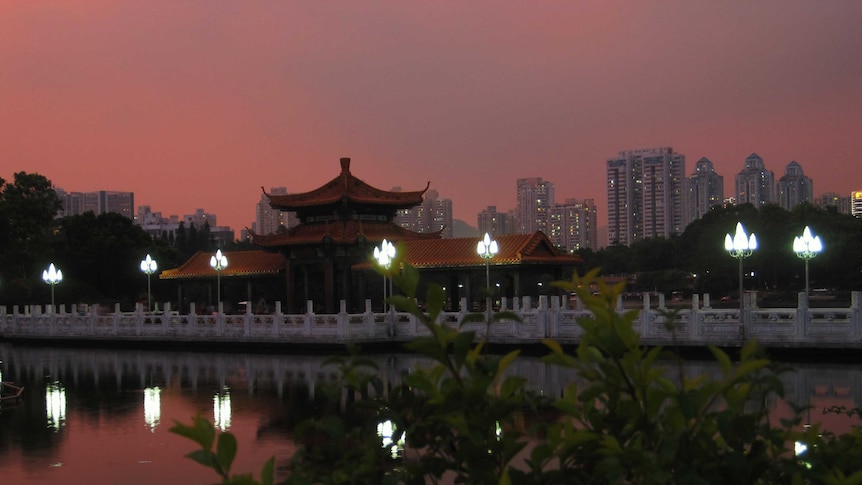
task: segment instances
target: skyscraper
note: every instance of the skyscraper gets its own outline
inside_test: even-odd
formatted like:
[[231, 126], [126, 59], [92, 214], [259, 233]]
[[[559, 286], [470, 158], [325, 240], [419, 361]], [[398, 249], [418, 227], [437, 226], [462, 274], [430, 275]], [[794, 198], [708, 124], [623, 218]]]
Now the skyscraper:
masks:
[[106, 191], [80, 192], [66, 192], [61, 188], [54, 189], [63, 206], [57, 216], [72, 216], [92, 212], [96, 215], [108, 213], [117, 213], [134, 220], [135, 215], [134, 192]]
[[687, 213], [686, 222], [689, 223], [704, 216], [711, 208], [722, 205], [724, 201], [723, 177], [715, 172], [712, 161], [704, 157], [697, 161], [692, 175], [688, 178], [686, 190], [686, 203]]
[[511, 218], [510, 214], [497, 212], [496, 206], [489, 206], [479, 213], [477, 219], [477, 226], [480, 234], [490, 233], [493, 236], [511, 234], [514, 229], [514, 223]]
[[550, 208], [554, 205], [554, 184], [541, 178], [522, 178], [517, 180], [517, 232], [523, 234], [541, 231], [548, 235], [548, 221]]
[[751, 203], [757, 207], [760, 207], [768, 203], [774, 202], [774, 172], [765, 169], [764, 162], [762, 158], [753, 152], [745, 161], [744, 168], [736, 175], [735, 180], [736, 203], [739, 204]]
[[[437, 190], [430, 189], [426, 192], [422, 203], [412, 208], [399, 210], [394, 221], [400, 226], [415, 232], [426, 233], [441, 232], [441, 237], [448, 238], [453, 237], [453, 226], [452, 203], [451, 199], [440, 199]], [[393, 191], [401, 191], [397, 186]]]
[[827, 192], [820, 195], [815, 201], [815, 205], [821, 208], [826, 209], [830, 207], [835, 207], [838, 213], [850, 215], [851, 213], [851, 198], [849, 195], [843, 196], [835, 192]]
[[597, 218], [597, 213], [594, 199], [566, 199], [564, 203], [555, 205], [550, 209], [549, 237], [554, 245], [564, 250], [571, 252], [584, 248], [598, 249]]
[[[299, 223], [297, 216], [294, 212], [283, 212], [277, 209], [273, 209], [270, 204], [269, 199], [265, 194], [261, 194], [261, 199], [256, 205], [256, 215], [254, 227], [254, 231], [258, 234], [265, 235], [272, 234], [293, 227]], [[286, 187], [274, 187], [269, 191], [270, 195], [285, 195], [288, 193]]]
[[671, 147], [660, 147], [620, 152], [617, 158], [607, 160], [608, 236], [608, 242], [629, 245], [644, 238], [665, 237], [683, 232], [685, 222], [684, 202], [685, 170], [685, 156], [674, 152]]
[[858, 218], [862, 218], [862, 191], [853, 191], [850, 196], [851, 200], [851, 215], [852, 215]]
[[813, 187], [813, 183], [811, 179], [804, 175], [802, 167], [795, 161], [791, 161], [786, 167], [785, 173], [779, 180], [777, 184], [777, 197], [779, 206], [787, 210], [791, 210], [797, 205], [804, 202], [814, 203]]

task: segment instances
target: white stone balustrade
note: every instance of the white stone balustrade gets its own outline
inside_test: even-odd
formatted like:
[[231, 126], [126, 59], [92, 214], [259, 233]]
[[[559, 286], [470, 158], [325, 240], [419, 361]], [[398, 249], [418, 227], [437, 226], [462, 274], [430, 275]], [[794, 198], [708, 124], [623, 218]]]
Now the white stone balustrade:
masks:
[[[306, 314], [284, 315], [278, 301], [273, 314], [253, 314], [249, 308], [244, 314], [224, 314], [222, 307], [215, 314], [197, 314], [193, 304], [188, 314], [180, 314], [165, 303], [160, 311], [146, 312], [139, 303], [134, 312], [121, 312], [118, 303], [110, 313], [97, 306], [73, 305], [70, 310], [60, 304], [54, 314], [40, 306], [0, 307], [0, 339], [104, 340], [155, 341], [170, 339], [179, 341], [223, 343], [235, 342], [277, 344], [321, 344], [402, 342], [430, 333], [412, 315], [396, 312], [374, 313], [369, 300], [363, 313], [347, 313], [344, 301], [338, 314], [314, 314], [312, 302], [308, 302]], [[700, 346], [708, 344], [732, 347], [742, 345], [746, 339], [756, 339], [765, 346], [794, 347], [862, 348], [862, 292], [853, 292], [848, 308], [810, 308], [805, 293], [799, 293], [797, 308], [757, 308], [753, 295], [741, 318], [738, 309], [710, 309], [708, 295], [693, 297], [690, 308], [669, 310], [661, 294], [656, 308], [648, 295], [644, 295], [642, 308], [625, 310], [620, 298], [617, 310], [638, 312], [635, 327], [645, 344]], [[545, 338], [553, 338], [563, 343], [577, 343], [582, 333], [578, 320], [592, 316], [577, 303], [573, 305], [556, 296], [541, 296], [536, 303], [528, 297], [511, 301], [501, 299], [500, 308], [519, 315], [521, 321], [509, 320], [492, 324], [470, 323], [466, 328], [482, 338], [488, 333], [489, 343], [534, 345]], [[455, 327], [467, 313], [467, 300], [461, 300], [460, 311], [442, 313], [441, 322]]]

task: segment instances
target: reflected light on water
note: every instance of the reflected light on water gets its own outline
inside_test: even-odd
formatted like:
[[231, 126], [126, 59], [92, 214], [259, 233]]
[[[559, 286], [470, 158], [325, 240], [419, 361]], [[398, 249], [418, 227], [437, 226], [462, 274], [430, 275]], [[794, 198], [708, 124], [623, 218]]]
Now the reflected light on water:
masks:
[[46, 409], [47, 423], [48, 427], [58, 431], [61, 427], [65, 425], [66, 417], [66, 392], [64, 387], [58, 380], [49, 384], [46, 389]]
[[396, 435], [394, 424], [390, 419], [377, 424], [377, 433], [382, 441], [382, 447], [385, 449], [390, 449], [393, 458], [397, 458], [404, 451], [405, 439], [403, 433], [397, 442], [392, 438]]
[[220, 393], [216, 393], [213, 397], [214, 423], [215, 427], [222, 431], [225, 431], [229, 429], [231, 425], [231, 401], [229, 389], [226, 385]]
[[151, 388], [145, 388], [143, 400], [144, 408], [144, 418], [146, 425], [150, 428], [151, 432], [155, 432], [155, 428], [159, 426], [160, 422], [161, 408], [161, 404], [160, 397], [161, 391], [159, 387], [155, 387]]

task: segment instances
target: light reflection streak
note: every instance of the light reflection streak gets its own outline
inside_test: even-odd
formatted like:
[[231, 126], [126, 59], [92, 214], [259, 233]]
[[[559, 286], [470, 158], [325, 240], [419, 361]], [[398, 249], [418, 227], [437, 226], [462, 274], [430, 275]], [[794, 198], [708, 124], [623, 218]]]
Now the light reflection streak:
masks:
[[46, 414], [48, 427], [58, 431], [61, 427], [65, 425], [66, 417], [66, 394], [65, 389], [59, 381], [54, 381], [46, 386]]
[[214, 420], [214, 425], [223, 432], [229, 429], [231, 425], [231, 401], [229, 387], [225, 386], [221, 392], [214, 394], [213, 398]]
[[144, 404], [144, 421], [153, 433], [156, 427], [158, 427], [160, 423], [160, 387], [144, 388], [143, 406]]
[[391, 451], [392, 458], [397, 458], [404, 451], [405, 439], [403, 433], [397, 442], [393, 439], [396, 433], [394, 424], [390, 419], [377, 424], [377, 433], [382, 441], [382, 447], [385, 449], [390, 449]]

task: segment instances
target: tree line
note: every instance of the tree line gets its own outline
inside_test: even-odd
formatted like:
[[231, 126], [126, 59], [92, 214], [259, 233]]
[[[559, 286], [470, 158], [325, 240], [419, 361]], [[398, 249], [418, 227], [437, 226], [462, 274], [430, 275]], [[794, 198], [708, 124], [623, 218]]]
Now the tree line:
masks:
[[[627, 275], [630, 281], [629, 291], [689, 292], [708, 293], [714, 296], [733, 294], [738, 287], [738, 262], [725, 252], [723, 245], [725, 233], [732, 233], [738, 220], [758, 237], [760, 248], [745, 260], [746, 288], [791, 293], [804, 289], [804, 264], [792, 251], [792, 241], [807, 226], [824, 241], [825, 250], [810, 263], [811, 286], [843, 291], [862, 289], [862, 252], [858, 248], [858, 241], [862, 241], [862, 220], [838, 212], [833, 208], [821, 209], [808, 204], [799, 205], [790, 212], [772, 204], [759, 209], [748, 204], [714, 209], [688, 226], [682, 234], [667, 238], [652, 238], [639, 241], [629, 246], [614, 244], [596, 251], [585, 249], [578, 252], [585, 264], [577, 270], [581, 273], [599, 267], [603, 275]], [[62, 207], [49, 179], [36, 173], [17, 172], [11, 182], [0, 178], [0, 305], [43, 304], [49, 300], [50, 289], [41, 279], [41, 272], [52, 262], [64, 272], [61, 301], [70, 302], [120, 304], [129, 308], [146, 292], [146, 278], [139, 269], [139, 261], [149, 254], [158, 261], [160, 269], [178, 267], [197, 251], [214, 251], [216, 247], [206, 224], [200, 228], [181, 224], [176, 232], [153, 237], [122, 215], [111, 213], [96, 215], [92, 213], [56, 218]], [[170, 300], [174, 294], [171, 285], [153, 278], [153, 294], [157, 301]], [[236, 242], [222, 250], [249, 249], [248, 243]]]
[[688, 225], [683, 233], [669, 238], [653, 238], [641, 240], [629, 246], [614, 244], [596, 251], [585, 249], [578, 252], [584, 261], [584, 270], [601, 268], [603, 275], [629, 275], [630, 290], [641, 291], [709, 293], [714, 297], [738, 291], [738, 262], [724, 250], [724, 235], [734, 233], [736, 223], [741, 222], [748, 233], [756, 233], [759, 248], [743, 262], [746, 289], [782, 293], [804, 292], [804, 262], [793, 252], [793, 238], [801, 235], [806, 225], [824, 241], [824, 251], [809, 262], [811, 288], [824, 288], [838, 292], [862, 289], [862, 254], [857, 243], [862, 240], [862, 219], [839, 213], [833, 206], [823, 209], [804, 203], [789, 211], [775, 205], [767, 205], [759, 209], [750, 204], [715, 208], [699, 219]]
[[[210, 251], [216, 249], [207, 224], [200, 228], [181, 223], [175, 233], [166, 233], [153, 237], [130, 219], [117, 213], [96, 214], [92, 213], [56, 218], [63, 206], [48, 178], [35, 173], [17, 172], [11, 182], [0, 178], [0, 305], [43, 304], [49, 301], [50, 288], [41, 279], [42, 272], [52, 261], [63, 273], [63, 281], [56, 289], [61, 292], [63, 302], [101, 303], [108, 304], [119, 303], [125, 308], [133, 307], [135, 301], [146, 300], [146, 276], [140, 270], [140, 261], [148, 254], [158, 261], [159, 269], [178, 267], [197, 251]], [[170, 285], [152, 278], [154, 298], [162, 301], [169, 300], [174, 293]]]

